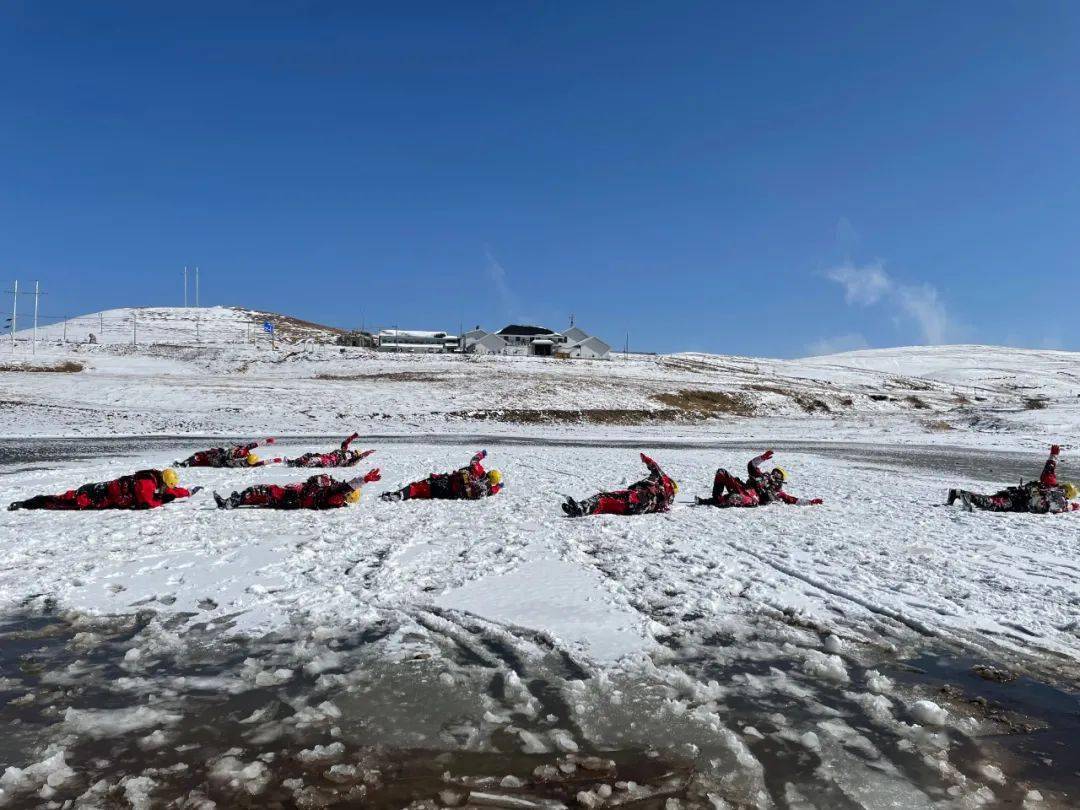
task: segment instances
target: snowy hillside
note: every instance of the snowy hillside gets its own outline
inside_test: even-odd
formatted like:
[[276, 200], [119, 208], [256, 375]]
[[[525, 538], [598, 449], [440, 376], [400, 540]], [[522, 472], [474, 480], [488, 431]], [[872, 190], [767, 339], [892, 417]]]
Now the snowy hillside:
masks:
[[[8, 355], [0, 348], [0, 403], [5, 435], [92, 435], [165, 433], [298, 434], [400, 430], [402, 423], [489, 431], [508, 424], [574, 429], [584, 426], [657, 427], [725, 435], [774, 435], [786, 429], [806, 439], [877, 437], [882, 430], [938, 442], [1044, 440], [1047, 436], [1080, 443], [1080, 354], [972, 346], [888, 349], [795, 360], [778, 360], [699, 354], [564, 361], [535, 358], [391, 354], [310, 343], [246, 344], [236, 310], [214, 309], [198, 321], [212, 346], [167, 343], [177, 323], [174, 309], [159, 325], [147, 314], [145, 335], [160, 335], [160, 344], [49, 344], [33, 354], [24, 342]], [[323, 341], [332, 333], [300, 325], [293, 335]], [[69, 373], [40, 373], [65, 368]]]
[[[263, 332], [263, 324], [268, 321], [274, 324], [277, 339], [286, 342], [332, 343], [343, 330], [314, 324], [277, 314], [235, 307], [148, 307], [111, 309], [39, 326], [37, 332], [39, 341], [54, 345], [87, 343], [93, 334], [99, 344], [232, 345], [250, 344], [257, 339], [269, 339]], [[31, 342], [34, 334], [30, 317], [24, 314], [19, 319], [20, 330], [16, 333], [16, 341]]]

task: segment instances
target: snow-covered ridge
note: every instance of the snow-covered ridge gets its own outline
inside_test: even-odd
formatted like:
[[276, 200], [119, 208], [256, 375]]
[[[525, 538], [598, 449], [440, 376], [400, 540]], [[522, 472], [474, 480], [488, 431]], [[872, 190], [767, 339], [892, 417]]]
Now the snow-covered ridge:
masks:
[[[26, 331], [13, 351], [0, 342], [0, 413], [4, 435], [94, 435], [164, 433], [304, 434], [393, 429], [402, 422], [443, 426], [518, 423], [560, 426], [587, 424], [696, 426], [712, 435], [775, 435], [778, 416], [803, 438], [853, 439], [890, 432], [961, 444], [965, 435], [1022, 436], [1038, 444], [1043, 438], [1080, 442], [1080, 354], [983, 346], [914, 347], [865, 351], [793, 360], [685, 353], [654, 357], [614, 355], [607, 361], [378, 353], [359, 348], [330, 346], [334, 331], [274, 315], [293, 331], [274, 346], [260, 330], [265, 313], [230, 308], [115, 310], [135, 319], [130, 339], [95, 344], [56, 341], [50, 331], [32, 354]], [[175, 339], [176, 333], [198, 324], [200, 342]], [[66, 374], [17, 373], [61, 367], [83, 371]]]
[[[312, 323], [274, 313], [235, 307], [214, 306], [210, 307], [147, 307], [110, 309], [38, 326], [37, 337], [46, 347], [63, 350], [66, 344], [86, 344], [92, 335], [99, 344], [140, 345], [156, 344], [173, 345], [246, 345], [261, 339], [269, 341], [269, 334], [263, 331], [264, 322], [272, 322], [277, 339], [286, 342], [332, 343], [344, 330]], [[16, 340], [26, 343], [33, 340], [32, 317], [24, 313], [19, 318]]]

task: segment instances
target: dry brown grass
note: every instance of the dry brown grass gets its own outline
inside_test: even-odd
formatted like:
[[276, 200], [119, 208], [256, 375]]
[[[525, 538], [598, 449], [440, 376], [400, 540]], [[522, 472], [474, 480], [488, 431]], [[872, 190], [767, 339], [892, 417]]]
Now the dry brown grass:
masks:
[[947, 432], [955, 429], [953, 425], [944, 420], [928, 420], [923, 422], [924, 427], [927, 431], [934, 432]]
[[755, 411], [754, 405], [744, 396], [728, 392], [686, 389], [677, 392], [656, 394], [652, 398], [672, 409], [701, 418], [707, 418], [721, 415], [752, 416]]
[[79, 363], [71, 361], [66, 361], [52, 366], [38, 365], [28, 365], [10, 364], [0, 365], [0, 372], [22, 372], [45, 373], [77, 373], [84, 370], [84, 366]]
[[912, 407], [918, 409], [929, 409], [929, 405], [919, 397], [915, 395], [910, 395], [904, 398]]
[[1037, 397], [1030, 397], [1025, 400], [1025, 408], [1028, 410], [1041, 410], [1047, 408], [1047, 401], [1045, 398]]
[[316, 374], [314, 378], [320, 380], [339, 381], [401, 382], [438, 382], [442, 380], [440, 376], [422, 372], [390, 372], [386, 373], [346, 375], [326, 374]]
[[638, 409], [488, 409], [453, 412], [447, 415], [453, 418], [476, 420], [485, 420], [523, 424], [587, 424], [628, 426], [660, 422], [671, 422], [687, 417], [684, 412], [672, 409], [649, 410]]

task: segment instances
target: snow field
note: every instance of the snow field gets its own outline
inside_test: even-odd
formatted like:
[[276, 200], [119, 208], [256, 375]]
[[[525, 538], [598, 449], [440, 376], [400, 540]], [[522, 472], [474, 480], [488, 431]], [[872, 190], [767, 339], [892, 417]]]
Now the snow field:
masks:
[[[665, 749], [698, 763], [717, 796], [737, 806], [826, 806], [979, 807], [1027, 790], [990, 760], [972, 759], [962, 740], [983, 732], [982, 723], [898, 686], [866, 663], [929, 644], [1010, 651], [1018, 657], [1078, 659], [1075, 518], [973, 514], [938, 506], [948, 486], [970, 482], [801, 454], [778, 455], [796, 495], [825, 498], [825, 506], [724, 510], [687, 506], [694, 494], [707, 494], [717, 465], [742, 475], [747, 453], [654, 448], [642, 445], [680, 485], [679, 503], [665, 515], [565, 519], [558, 499], [626, 485], [645, 474], [635, 451], [615, 448], [521, 446], [492, 448], [487, 464], [506, 475], [507, 490], [482, 502], [381, 503], [377, 493], [464, 463], [478, 447], [382, 443], [362, 467], [381, 466], [385, 480], [366, 488], [358, 507], [319, 513], [215, 509], [209, 494], [263, 481], [300, 481], [312, 471], [272, 467], [253, 470], [182, 470], [182, 484], [208, 487], [192, 499], [145, 513], [0, 513], [0, 538], [8, 563], [0, 573], [0, 605], [40, 604], [47, 595], [84, 626], [69, 643], [85, 660], [48, 674], [39, 700], [49, 702], [110, 670], [91, 659], [109, 643], [109, 616], [146, 611], [159, 613], [117, 650], [121, 677], [108, 680], [109, 706], [63, 706], [49, 731], [53, 746], [4, 764], [0, 798], [65, 795], [73, 753], [93, 740], [124, 739], [153, 762], [153, 770], [112, 780], [136, 807], [172, 778], [170, 751], [188, 745], [191, 694], [243, 696], [259, 689], [291, 707], [285, 716], [265, 700], [244, 713], [238, 736], [206, 761], [209, 783], [255, 797], [278, 785], [267, 754], [285, 750], [346, 782], [363, 745], [432, 746], [481, 752], [511, 745], [524, 754], [555, 759], [591, 749]], [[6, 495], [14, 500], [173, 461], [196, 447], [3, 471]], [[216, 676], [188, 670], [200, 635], [285, 638]], [[309, 444], [282, 442], [273, 452], [297, 456]], [[584, 804], [611, 802], [599, 788]]]

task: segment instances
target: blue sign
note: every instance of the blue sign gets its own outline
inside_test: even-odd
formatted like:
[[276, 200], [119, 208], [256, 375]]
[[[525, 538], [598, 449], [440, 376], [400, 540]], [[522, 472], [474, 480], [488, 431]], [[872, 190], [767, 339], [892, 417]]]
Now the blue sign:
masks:
[[272, 322], [267, 321], [263, 323], [263, 331], [269, 333], [273, 333], [274, 329]]

